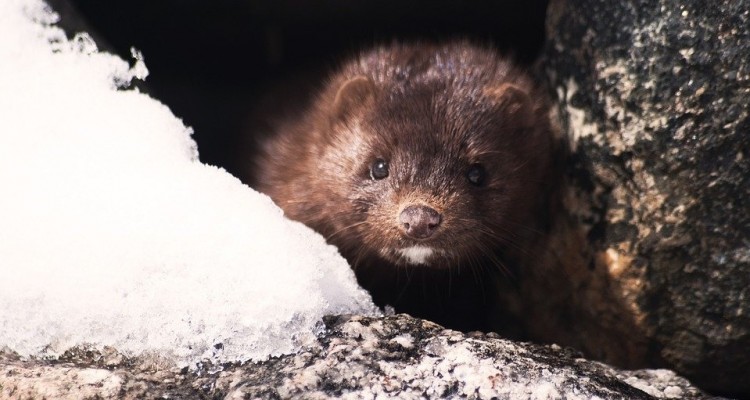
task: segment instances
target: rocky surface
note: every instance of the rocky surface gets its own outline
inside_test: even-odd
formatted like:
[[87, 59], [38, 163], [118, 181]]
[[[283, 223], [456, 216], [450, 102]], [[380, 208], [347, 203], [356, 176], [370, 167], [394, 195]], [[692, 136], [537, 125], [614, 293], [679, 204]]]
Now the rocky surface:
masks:
[[0, 352], [0, 399], [39, 398], [58, 399], [225, 398], [230, 399], [263, 398], [390, 398], [553, 399], [644, 399], [663, 398], [700, 399], [709, 398], [684, 379], [667, 370], [617, 371], [600, 363], [585, 360], [573, 351], [554, 346], [542, 346], [508, 341], [491, 334], [464, 334], [403, 315], [378, 318], [352, 317], [332, 317], [326, 321], [326, 331], [317, 342], [296, 354], [273, 358], [264, 362], [239, 365], [202, 366], [193, 371], [173, 367], [156, 357], [126, 358], [111, 349], [100, 351], [84, 348], [71, 350], [57, 361], [24, 360], [7, 352]]
[[565, 321], [536, 326], [535, 336], [576, 346], [594, 357], [627, 366], [662, 365], [673, 368], [709, 390], [750, 397], [750, 229], [750, 62], [750, 1], [644, 0], [617, 2], [598, 0], [552, 0], [548, 12], [548, 44], [543, 57], [543, 71], [558, 99], [561, 124], [569, 139], [572, 159], [567, 178], [571, 184], [564, 198], [567, 215], [557, 227], [559, 233], [546, 273], [550, 282], [543, 294], [555, 293], [550, 300], [540, 294], [537, 303], [565, 303]]

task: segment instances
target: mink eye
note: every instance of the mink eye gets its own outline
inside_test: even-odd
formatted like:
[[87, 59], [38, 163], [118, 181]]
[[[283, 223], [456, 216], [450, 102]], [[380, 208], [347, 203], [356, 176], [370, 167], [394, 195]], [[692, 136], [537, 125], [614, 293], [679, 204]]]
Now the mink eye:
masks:
[[388, 162], [382, 159], [378, 158], [371, 164], [370, 169], [370, 175], [372, 179], [376, 180], [380, 180], [385, 178], [389, 176]]
[[469, 168], [466, 174], [466, 177], [471, 184], [477, 186], [481, 186], [484, 182], [486, 174], [484, 167], [480, 164], [472, 164]]

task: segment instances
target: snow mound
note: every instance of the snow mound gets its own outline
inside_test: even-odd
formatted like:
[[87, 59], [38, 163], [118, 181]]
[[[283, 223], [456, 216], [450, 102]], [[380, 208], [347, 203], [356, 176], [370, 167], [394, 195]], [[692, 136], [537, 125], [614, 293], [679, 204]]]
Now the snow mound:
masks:
[[0, 0], [0, 343], [24, 355], [55, 355], [77, 344], [107, 345], [132, 355], [156, 351], [188, 365], [206, 357], [219, 361], [255, 359], [290, 352], [314, 336], [324, 314], [377, 312], [366, 292], [359, 288], [348, 264], [323, 238], [303, 225], [287, 220], [269, 198], [248, 188], [225, 171], [199, 163], [190, 130], [161, 103], [135, 90], [117, 90], [135, 79], [144, 79], [148, 71], [136, 52], [133, 66], [113, 55], [98, 52], [92, 40], [83, 33], [70, 40], [54, 24], [59, 17], [39, 0]]

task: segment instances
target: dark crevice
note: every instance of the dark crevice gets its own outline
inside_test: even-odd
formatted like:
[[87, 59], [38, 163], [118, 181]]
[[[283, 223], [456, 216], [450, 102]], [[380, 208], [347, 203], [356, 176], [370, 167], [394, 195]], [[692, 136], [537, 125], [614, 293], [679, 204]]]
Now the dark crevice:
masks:
[[265, 98], [267, 92], [279, 86], [304, 97], [311, 83], [323, 77], [326, 69], [339, 63], [342, 57], [375, 44], [395, 40], [437, 40], [455, 38], [468, 38], [512, 54], [522, 63], [530, 65], [540, 51], [544, 40], [544, 18], [547, 0], [536, 0], [525, 2], [461, 2], [440, 0], [428, 2], [383, 1], [379, 2], [354, 2], [346, 0], [331, 0], [310, 2], [283, 0], [279, 1], [197, 0], [52, 0], [53, 6], [59, 9], [61, 3], [70, 6], [84, 17], [86, 29], [92, 32], [103, 48], [115, 51], [124, 58], [130, 59], [130, 48], [134, 47], [143, 52], [150, 73], [145, 89], [170, 107], [175, 114], [195, 129], [201, 160], [206, 163], [221, 166], [236, 174], [247, 159], [242, 146], [247, 136], [253, 134], [254, 128], [247, 120], [254, 115], [263, 114], [278, 104]]

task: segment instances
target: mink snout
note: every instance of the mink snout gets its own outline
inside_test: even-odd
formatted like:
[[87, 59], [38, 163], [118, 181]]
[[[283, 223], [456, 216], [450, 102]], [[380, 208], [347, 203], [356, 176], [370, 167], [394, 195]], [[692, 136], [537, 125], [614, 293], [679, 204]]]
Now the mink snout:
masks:
[[401, 224], [401, 230], [408, 236], [415, 239], [425, 239], [431, 237], [438, 228], [442, 220], [441, 214], [429, 207], [421, 205], [410, 205], [403, 210], [398, 217]]

